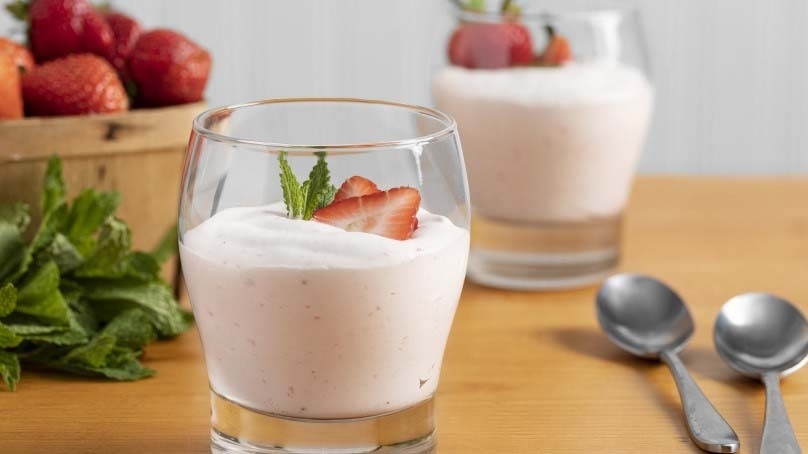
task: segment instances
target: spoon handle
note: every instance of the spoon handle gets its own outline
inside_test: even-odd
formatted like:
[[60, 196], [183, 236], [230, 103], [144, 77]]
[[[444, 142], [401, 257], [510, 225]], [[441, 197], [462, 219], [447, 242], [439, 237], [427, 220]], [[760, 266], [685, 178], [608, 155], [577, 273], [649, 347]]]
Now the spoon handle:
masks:
[[778, 373], [768, 372], [763, 375], [762, 379], [766, 388], [766, 404], [765, 417], [760, 454], [800, 454], [801, 450], [785, 409], [780, 390]]
[[692, 439], [703, 450], [716, 453], [734, 453], [738, 451], [740, 442], [738, 436], [726, 421], [709, 401], [687, 371], [684, 365], [675, 352], [669, 350], [661, 353], [661, 359], [668, 365], [675, 380], [680, 396], [689, 432]]

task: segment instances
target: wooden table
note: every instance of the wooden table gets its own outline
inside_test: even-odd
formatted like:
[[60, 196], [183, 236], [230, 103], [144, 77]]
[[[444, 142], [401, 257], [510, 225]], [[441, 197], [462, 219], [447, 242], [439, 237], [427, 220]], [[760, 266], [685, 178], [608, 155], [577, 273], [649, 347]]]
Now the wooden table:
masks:
[[[631, 358], [610, 344], [598, 329], [593, 310], [594, 288], [555, 293], [520, 293], [488, 289], [467, 282], [448, 345], [438, 398], [439, 453], [567, 453], [616, 452], [700, 453], [688, 439], [673, 381], [663, 365]], [[723, 364], [711, 345], [711, 326], [720, 304], [737, 293], [754, 290], [775, 292], [797, 303], [808, 314], [808, 179], [646, 178], [639, 179], [627, 216], [624, 268], [663, 277], [685, 297], [697, 322], [696, 336], [682, 357], [702, 388], [741, 436], [743, 452], [758, 453], [764, 403], [763, 388], [758, 383], [738, 377]], [[145, 363], [159, 372], [156, 378], [133, 383], [112, 383], [25, 371], [17, 393], [0, 392], [0, 453], [208, 453], [208, 398], [206, 378], [196, 332], [189, 332], [174, 340], [149, 347]], [[784, 399], [804, 450], [808, 448], [808, 373], [806, 369], [783, 381]]]

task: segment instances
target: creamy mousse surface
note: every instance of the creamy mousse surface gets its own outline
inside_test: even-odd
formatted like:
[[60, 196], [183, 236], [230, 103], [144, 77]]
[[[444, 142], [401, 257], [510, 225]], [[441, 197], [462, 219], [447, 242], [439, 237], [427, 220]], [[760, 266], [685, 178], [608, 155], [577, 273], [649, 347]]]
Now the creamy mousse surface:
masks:
[[441, 70], [433, 80], [433, 93], [438, 107], [456, 118], [462, 142], [475, 214], [502, 220], [526, 222], [552, 222], [577, 221], [618, 215], [626, 202], [635, 168], [643, 147], [652, 112], [653, 94], [651, 85], [640, 71], [620, 64], [570, 62], [560, 67], [530, 67], [489, 70], [469, 69], [453, 66]]
[[349, 232], [320, 222], [287, 219], [283, 203], [264, 206], [225, 209], [184, 234], [180, 247], [182, 264], [193, 309], [201, 335], [212, 389], [218, 394], [254, 410], [299, 418], [350, 418], [377, 415], [402, 409], [427, 399], [436, 391], [443, 353], [465, 275], [470, 234], [446, 218], [420, 209], [418, 216], [419, 226], [411, 239], [400, 241], [362, 232]]

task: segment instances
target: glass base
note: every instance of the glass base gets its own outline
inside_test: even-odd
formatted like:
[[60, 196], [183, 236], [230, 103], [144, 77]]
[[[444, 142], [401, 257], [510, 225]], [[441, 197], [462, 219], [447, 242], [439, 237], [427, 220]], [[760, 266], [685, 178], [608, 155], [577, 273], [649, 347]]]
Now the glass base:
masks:
[[595, 219], [577, 222], [518, 223], [491, 219], [475, 215], [472, 224], [472, 241], [468, 269], [468, 278], [482, 285], [515, 290], [556, 290], [582, 287], [596, 283], [614, 271], [619, 263], [620, 234], [622, 216]]
[[396, 412], [378, 416], [352, 419], [301, 419], [263, 413], [244, 407], [211, 391], [212, 430], [211, 435], [211, 453], [218, 454], [353, 454], [367, 453], [412, 454], [433, 454], [435, 450], [434, 396], [414, 406]]

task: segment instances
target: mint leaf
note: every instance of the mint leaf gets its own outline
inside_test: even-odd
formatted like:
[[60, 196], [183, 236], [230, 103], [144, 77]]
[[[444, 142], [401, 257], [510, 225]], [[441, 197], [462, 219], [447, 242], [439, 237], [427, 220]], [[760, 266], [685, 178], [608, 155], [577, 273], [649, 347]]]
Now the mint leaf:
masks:
[[11, 348], [15, 347], [21, 343], [23, 339], [20, 337], [13, 331], [2, 323], [0, 323], [0, 348]]
[[17, 316], [14, 324], [6, 325], [10, 330], [23, 339], [41, 344], [45, 343], [56, 345], [74, 345], [86, 343], [90, 334], [97, 329], [97, 322], [94, 315], [86, 309], [74, 308], [74, 303], [70, 303], [68, 326], [48, 325], [33, 321], [20, 321], [21, 317]]
[[52, 155], [48, 162], [44, 180], [44, 186], [41, 201], [41, 210], [43, 219], [49, 214], [57, 209], [61, 205], [65, 203], [65, 197], [66, 191], [64, 181], [62, 175], [62, 163], [58, 156]]
[[7, 282], [15, 279], [22, 269], [27, 253], [26, 247], [20, 229], [14, 224], [0, 221], [0, 283]]
[[101, 335], [107, 335], [114, 336], [117, 340], [116, 345], [130, 349], [134, 351], [140, 351], [149, 343], [156, 340], [157, 336], [150, 322], [148, 315], [142, 309], [130, 309], [121, 313], [108, 323], [101, 332]]
[[61, 233], [57, 233], [53, 238], [52, 242], [43, 249], [38, 255], [38, 261], [43, 262], [51, 261], [55, 262], [61, 273], [67, 273], [79, 267], [83, 263], [84, 259], [81, 254], [69, 239]]
[[148, 377], [153, 375], [155, 371], [142, 367], [137, 358], [139, 353], [128, 348], [118, 346], [116, 337], [109, 334], [100, 334], [87, 344], [69, 349], [62, 347], [45, 346], [25, 356], [25, 360], [50, 368], [81, 375], [94, 376], [100, 375], [109, 378], [119, 380], [134, 380]]
[[67, 207], [64, 202], [45, 215], [40, 226], [31, 243], [25, 253], [21, 264], [18, 271], [13, 277], [14, 280], [25, 274], [32, 263], [34, 255], [49, 245], [61, 229], [67, 216]]
[[76, 276], [85, 277], [120, 277], [125, 275], [127, 267], [127, 258], [131, 244], [131, 234], [127, 225], [122, 221], [110, 215], [104, 222], [99, 233], [97, 243], [85, 262], [81, 267], [76, 270]]
[[155, 247], [150, 253], [152, 257], [157, 264], [161, 265], [177, 253], [178, 243], [178, 234], [176, 225], [170, 228], [164, 235]]
[[10, 391], [16, 391], [16, 386], [20, 379], [20, 365], [19, 360], [16, 354], [0, 350], [0, 377]]
[[30, 223], [30, 219], [29, 208], [27, 204], [20, 202], [17, 203], [0, 205], [0, 223], [7, 223], [16, 226], [19, 231], [24, 232]]
[[316, 152], [318, 159], [311, 171], [308, 179], [301, 186], [295, 176], [285, 157], [286, 152], [281, 152], [278, 159], [281, 171], [280, 178], [288, 216], [295, 219], [310, 220], [314, 211], [331, 203], [338, 189], [330, 184], [330, 173], [325, 160], [326, 152]]
[[160, 337], [175, 336], [190, 327], [193, 319], [191, 314], [181, 308], [176, 302], [170, 289], [163, 284], [156, 282], [145, 283], [120, 281], [105, 282], [98, 280], [86, 286], [83, 295], [102, 320], [110, 320], [127, 309], [138, 308], [145, 312]]
[[101, 333], [88, 343], [74, 348], [59, 361], [67, 365], [73, 364], [78, 367], [87, 366], [94, 368], [100, 367], [104, 365], [107, 355], [112, 351], [116, 344], [116, 340], [115, 336], [105, 334]]
[[280, 177], [284, 201], [287, 208], [287, 216], [296, 219], [301, 218], [304, 210], [304, 198], [301, 187], [285, 156], [286, 152], [281, 152], [278, 157], [281, 172]]
[[98, 193], [91, 187], [81, 192], [73, 202], [66, 220], [65, 229], [66, 235], [82, 254], [88, 254], [94, 245], [92, 235], [104, 224], [108, 217], [112, 216], [120, 202], [120, 195], [116, 192], [106, 192]]
[[60, 279], [57, 265], [53, 262], [48, 262], [33, 273], [19, 288], [15, 312], [32, 316], [47, 322], [59, 325], [69, 325], [69, 319], [68, 306], [58, 288]]
[[114, 348], [107, 357], [104, 366], [91, 369], [89, 371], [102, 375], [108, 378], [123, 381], [136, 380], [150, 377], [154, 375], [155, 371], [144, 367], [137, 359], [138, 355], [136, 352], [123, 348]]
[[0, 318], [4, 317], [10, 314], [14, 309], [16, 305], [17, 297], [17, 291], [13, 284], [7, 282], [6, 286], [0, 287]]
[[58, 268], [54, 262], [47, 262], [38, 269], [32, 271], [20, 285], [18, 296], [18, 306], [21, 304], [31, 304], [36, 302], [36, 300], [40, 299], [59, 287], [60, 277]]
[[336, 188], [330, 184], [330, 173], [325, 158], [326, 152], [316, 152], [318, 158], [317, 162], [310, 173], [309, 178], [304, 184], [305, 204], [302, 218], [305, 220], [311, 219], [314, 211], [331, 203], [336, 192]]
[[135, 252], [129, 254], [126, 260], [125, 272], [124, 276], [133, 278], [144, 281], [159, 281], [161, 268], [159, 263], [155, 259], [153, 255], [141, 252]]

